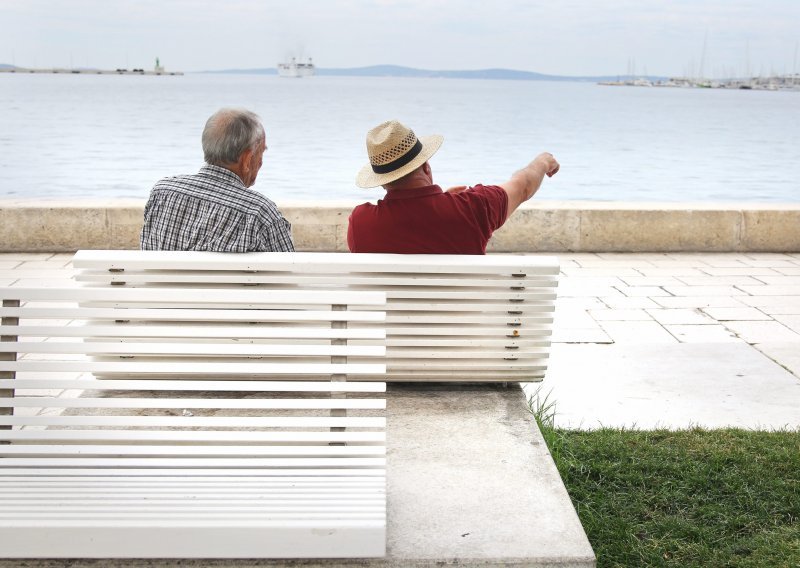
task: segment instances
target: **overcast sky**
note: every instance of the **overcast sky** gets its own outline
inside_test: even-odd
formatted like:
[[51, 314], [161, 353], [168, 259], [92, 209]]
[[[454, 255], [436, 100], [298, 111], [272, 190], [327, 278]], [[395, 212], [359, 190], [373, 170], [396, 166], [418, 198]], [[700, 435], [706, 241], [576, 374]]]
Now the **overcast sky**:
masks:
[[26, 67], [151, 68], [157, 55], [168, 70], [189, 71], [272, 67], [293, 52], [311, 56], [319, 67], [355, 67], [379, 64], [394, 64], [430, 69], [478, 69], [498, 67], [563, 75], [620, 75], [632, 71], [654, 75], [702, 75], [715, 77], [800, 71], [800, 0], [490, 0], [0, 0], [0, 62]]

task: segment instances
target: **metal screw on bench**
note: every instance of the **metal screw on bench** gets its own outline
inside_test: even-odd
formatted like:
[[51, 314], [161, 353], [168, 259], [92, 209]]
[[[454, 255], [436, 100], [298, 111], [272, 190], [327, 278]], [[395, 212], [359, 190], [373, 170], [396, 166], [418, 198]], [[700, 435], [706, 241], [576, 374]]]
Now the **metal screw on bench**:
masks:
[[[15, 317], [2, 317], [0, 320], [0, 325], [5, 326], [19, 326], [19, 318]], [[18, 355], [14, 352], [4, 353], [0, 353], [0, 361], [16, 361]], [[2, 305], [3, 308], [16, 308], [20, 306], [20, 300], [3, 300]], [[15, 379], [15, 371], [0, 371], [0, 379]], [[14, 398], [14, 389], [0, 389], [0, 396], [7, 398]], [[0, 341], [5, 342], [13, 342], [17, 341], [17, 335], [1, 335]], [[13, 407], [0, 407], [0, 415], [13, 415]], [[10, 425], [5, 426], [0, 426], [0, 429], [11, 429]], [[8, 444], [8, 441], [0, 441], [3, 444]]]

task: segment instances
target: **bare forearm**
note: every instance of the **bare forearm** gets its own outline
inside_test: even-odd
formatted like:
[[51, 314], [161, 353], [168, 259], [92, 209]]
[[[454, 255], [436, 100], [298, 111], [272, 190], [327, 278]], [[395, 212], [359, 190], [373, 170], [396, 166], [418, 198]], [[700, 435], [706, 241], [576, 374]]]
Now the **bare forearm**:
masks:
[[539, 189], [545, 176], [550, 177], [559, 171], [560, 165], [551, 154], [546, 152], [540, 154], [526, 166], [514, 174], [509, 181], [502, 185], [509, 197], [508, 206], [509, 217], [519, 205], [533, 196]]

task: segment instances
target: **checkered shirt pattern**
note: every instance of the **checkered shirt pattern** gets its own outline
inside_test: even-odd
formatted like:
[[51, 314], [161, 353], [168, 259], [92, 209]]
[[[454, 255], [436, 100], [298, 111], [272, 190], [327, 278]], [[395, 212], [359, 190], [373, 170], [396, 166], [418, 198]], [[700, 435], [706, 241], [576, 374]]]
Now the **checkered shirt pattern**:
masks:
[[164, 178], [155, 184], [145, 208], [140, 244], [142, 250], [164, 250], [230, 252], [252, 252], [261, 251], [294, 252], [290, 224], [281, 214], [274, 203], [259, 192], [246, 188], [238, 176], [225, 168], [206, 164], [197, 174]]

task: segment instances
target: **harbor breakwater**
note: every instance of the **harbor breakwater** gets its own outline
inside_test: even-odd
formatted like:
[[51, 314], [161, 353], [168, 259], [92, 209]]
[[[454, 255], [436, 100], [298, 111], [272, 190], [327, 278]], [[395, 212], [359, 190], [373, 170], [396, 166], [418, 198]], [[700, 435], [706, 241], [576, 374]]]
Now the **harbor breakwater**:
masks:
[[[544, 252], [800, 252], [800, 204], [712, 203], [652, 203], [638, 202], [550, 201], [539, 200], [525, 203], [492, 238], [488, 251], [515, 253]], [[138, 238], [142, 223], [144, 200], [132, 199], [97, 200], [20, 200], [0, 199], [0, 252], [63, 252], [84, 249], [138, 249]], [[349, 214], [356, 202], [278, 202], [279, 207], [292, 224], [296, 249], [304, 251], [347, 251], [346, 232]]]

